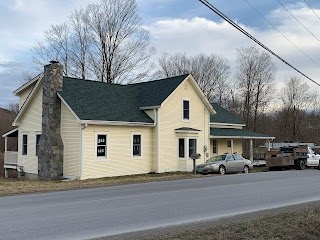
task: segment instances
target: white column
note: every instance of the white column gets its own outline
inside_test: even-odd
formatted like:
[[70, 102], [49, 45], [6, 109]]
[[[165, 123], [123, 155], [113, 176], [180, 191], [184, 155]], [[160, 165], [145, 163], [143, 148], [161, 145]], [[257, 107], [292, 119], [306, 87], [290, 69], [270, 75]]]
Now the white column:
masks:
[[253, 141], [254, 140], [250, 139], [250, 160], [253, 161]]
[[268, 142], [268, 151], [272, 150], [271, 149], [271, 144], [269, 139], [267, 140]]
[[231, 140], [231, 154], [235, 153], [234, 152], [234, 142], [232, 138]]
[[5, 136], [5, 148], [4, 157], [4, 161], [5, 161], [7, 153], [7, 136]]

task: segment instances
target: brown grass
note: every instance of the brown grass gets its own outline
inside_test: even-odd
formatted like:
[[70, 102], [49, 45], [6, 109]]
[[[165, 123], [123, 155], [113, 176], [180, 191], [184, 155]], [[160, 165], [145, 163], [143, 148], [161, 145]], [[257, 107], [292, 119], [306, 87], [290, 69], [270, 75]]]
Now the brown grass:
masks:
[[137, 183], [153, 182], [171, 180], [185, 179], [205, 177], [201, 175], [196, 175], [196, 176], [191, 173], [179, 172], [175, 173], [149, 174], [145, 174], [128, 176], [114, 177], [94, 179], [83, 180], [63, 181], [45, 181], [25, 179], [6, 179], [0, 178], [0, 196], [4, 196], [11, 195], [32, 193], [41, 192], [46, 192], [68, 190], [88, 188], [98, 187], [119, 185]]
[[138, 239], [163, 240], [171, 239], [178, 240], [231, 240], [250, 240], [248, 239], [263, 240], [277, 239], [292, 240], [301, 239], [316, 240], [320, 239], [320, 205], [294, 211], [293, 210], [283, 213], [274, 214], [269, 216], [252, 218], [249, 220], [243, 220], [236, 222], [217, 224], [213, 223], [206, 225], [205, 223], [200, 227], [196, 229], [192, 228], [188, 229], [179, 230], [179, 228], [171, 232], [154, 236], [149, 236], [146, 238], [140, 238]]

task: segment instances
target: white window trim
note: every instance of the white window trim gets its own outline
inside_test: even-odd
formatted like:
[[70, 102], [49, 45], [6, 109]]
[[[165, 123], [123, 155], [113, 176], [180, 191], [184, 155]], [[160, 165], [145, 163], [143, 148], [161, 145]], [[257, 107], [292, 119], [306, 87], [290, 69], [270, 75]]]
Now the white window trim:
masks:
[[198, 137], [189, 137], [188, 140], [188, 145], [187, 152], [188, 156], [187, 157], [189, 160], [192, 159], [189, 155], [189, 140], [191, 139], [195, 139], [196, 141], [196, 153], [198, 153], [198, 148], [199, 144]]
[[[182, 122], [190, 122], [191, 116], [191, 110], [190, 112], [191, 108], [191, 103], [190, 98], [183, 97], [181, 103], [182, 109], [181, 114]], [[184, 101], [189, 101], [189, 119], [185, 119], [184, 116]]]
[[[188, 137], [178, 137], [177, 142], [177, 156], [178, 160], [191, 160], [191, 158], [189, 156], [189, 139], [196, 139], [197, 142], [196, 151], [198, 154], [199, 144], [199, 137], [197, 136], [192, 136]], [[180, 158], [179, 155], [179, 139], [185, 139], [185, 156], [184, 158]]]
[[[186, 149], [187, 143], [187, 138], [185, 137], [178, 137], [177, 142], [178, 140], [178, 145], [177, 143], [178, 149], [177, 148], [178, 152], [177, 155], [178, 153], [178, 159], [181, 160], [185, 160], [187, 159], [187, 155], [186, 151], [187, 147]], [[185, 142], [184, 147], [184, 156], [182, 159], [179, 155], [179, 139], [184, 139], [184, 144]]]
[[[142, 159], [143, 157], [143, 133], [141, 132], [131, 132], [131, 139], [130, 137], [131, 146], [130, 150], [131, 154], [131, 159]], [[140, 152], [141, 150], [141, 154], [142, 155], [138, 156], [133, 155], [133, 135], [140, 135], [141, 137], [141, 147]]]
[[[109, 154], [110, 148], [109, 141], [110, 133], [108, 132], [95, 132], [95, 143], [94, 148], [95, 160], [98, 161], [105, 161], [109, 159]], [[107, 146], [106, 156], [97, 156], [97, 145], [98, 147], [97, 140], [97, 136], [99, 135], [106, 135], [106, 148]]]
[[[29, 134], [26, 132], [22, 132], [21, 145], [21, 155], [23, 158], [27, 158], [29, 153], [29, 148], [28, 150], [29, 146]], [[23, 142], [23, 136], [26, 135], [27, 137], [27, 145], [26, 143], [27, 147], [27, 154], [23, 154], [24, 145]]]

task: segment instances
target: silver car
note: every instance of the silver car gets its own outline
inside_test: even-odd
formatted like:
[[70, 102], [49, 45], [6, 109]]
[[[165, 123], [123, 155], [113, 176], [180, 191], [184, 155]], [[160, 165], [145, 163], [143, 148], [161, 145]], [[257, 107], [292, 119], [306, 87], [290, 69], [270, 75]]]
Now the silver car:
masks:
[[238, 154], [225, 154], [221, 155], [215, 156], [209, 159], [203, 164], [197, 165], [196, 169], [198, 173], [202, 174], [215, 173], [220, 173], [222, 176], [226, 173], [236, 172], [240, 172], [249, 173], [252, 168], [253, 170], [253, 166], [251, 161], [246, 159], [242, 157]]

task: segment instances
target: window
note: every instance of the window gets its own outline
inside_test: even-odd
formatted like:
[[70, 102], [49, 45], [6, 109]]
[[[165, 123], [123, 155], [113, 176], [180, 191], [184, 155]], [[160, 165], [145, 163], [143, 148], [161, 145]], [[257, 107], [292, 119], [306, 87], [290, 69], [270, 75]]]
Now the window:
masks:
[[238, 161], [243, 159], [242, 158], [241, 156], [237, 154], [233, 154], [234, 159]]
[[227, 147], [229, 147], [230, 149], [231, 145], [231, 140], [228, 140], [227, 143]]
[[213, 154], [217, 154], [217, 140], [213, 140]]
[[197, 140], [195, 139], [189, 139], [189, 157], [190, 159], [192, 154], [196, 154], [197, 152]]
[[225, 160], [228, 161], [233, 161], [234, 159], [232, 155], [227, 155]]
[[38, 156], [39, 147], [39, 143], [41, 135], [42, 134], [37, 134], [36, 137], [36, 156]]
[[183, 138], [179, 138], [179, 158], [185, 158], [185, 139]]
[[27, 155], [27, 148], [28, 148], [27, 146], [28, 142], [27, 144], [28, 140], [28, 135], [24, 134], [22, 137], [22, 155]]
[[189, 104], [190, 105], [188, 100], [183, 100], [183, 119], [185, 120], [189, 120], [190, 118], [190, 114], [189, 112], [190, 108]]
[[132, 155], [135, 156], [141, 156], [141, 135], [139, 134], [134, 134], [133, 137], [133, 146], [132, 144], [133, 149], [131, 150], [133, 150]]
[[98, 157], [105, 157], [106, 159], [107, 155], [107, 135], [105, 134], [98, 134], [97, 137], [96, 155]]

